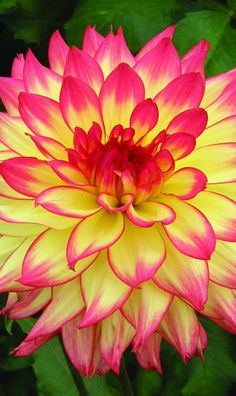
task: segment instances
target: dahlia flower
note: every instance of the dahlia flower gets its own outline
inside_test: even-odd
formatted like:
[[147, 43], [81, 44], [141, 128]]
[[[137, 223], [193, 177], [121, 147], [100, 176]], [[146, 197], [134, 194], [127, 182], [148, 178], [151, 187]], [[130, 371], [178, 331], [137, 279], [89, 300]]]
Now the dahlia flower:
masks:
[[207, 343], [207, 335], [196, 314], [203, 314], [228, 331], [236, 333], [236, 202], [236, 69], [208, 79], [204, 74], [204, 60], [210, 46], [203, 40], [180, 58], [172, 42], [175, 27], [171, 26], [149, 41], [134, 57], [129, 50], [121, 29], [104, 37], [92, 27], [86, 28], [82, 49], [69, 48], [57, 31], [52, 35], [49, 45], [49, 68], [41, 65], [31, 51], [14, 59], [11, 77], [0, 77], [0, 95], [6, 111], [0, 114], [1, 172], [0, 222], [1, 268], [0, 291], [10, 293], [3, 313], [14, 319], [25, 318], [41, 312], [36, 324], [15, 351], [17, 356], [29, 355], [56, 334], [61, 334], [65, 350], [75, 367], [84, 375], [104, 374], [110, 369], [117, 373], [124, 350], [130, 345], [142, 368], [162, 370], [159, 355], [162, 338], [171, 344], [185, 361], [196, 354], [201, 356]]

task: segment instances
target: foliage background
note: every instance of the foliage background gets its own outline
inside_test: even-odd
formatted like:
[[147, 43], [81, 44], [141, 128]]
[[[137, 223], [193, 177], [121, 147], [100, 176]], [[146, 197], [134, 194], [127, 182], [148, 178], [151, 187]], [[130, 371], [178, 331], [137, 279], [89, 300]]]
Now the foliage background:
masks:
[[[177, 30], [174, 41], [181, 55], [203, 37], [211, 42], [211, 50], [207, 59], [206, 68], [208, 76], [226, 71], [236, 66], [236, 0], [106, 0], [0, 0], [0, 75], [9, 75], [12, 61], [16, 53], [26, 52], [30, 46], [41, 61], [47, 63], [47, 48], [49, 37], [58, 27], [69, 44], [81, 45], [84, 28], [89, 24], [96, 24], [99, 32], [106, 34], [112, 24], [116, 30], [122, 24], [129, 45], [134, 53], [149, 39], [170, 24], [177, 23]], [[236, 394], [236, 338], [206, 320], [201, 319], [209, 334], [209, 344], [205, 354], [205, 363], [196, 358], [186, 364], [182, 363], [176, 352], [164, 342], [161, 354], [164, 375], [160, 375], [154, 371], [148, 372], [138, 368], [131, 351], [126, 352], [126, 361], [136, 396], [228, 396]], [[0, 324], [0, 396], [74, 396], [78, 394], [59, 340], [55, 338], [30, 357], [16, 358], [8, 354], [23, 338], [32, 325], [34, 318], [15, 323], [2, 318]], [[105, 378], [83, 379], [91, 396], [118, 396], [122, 394], [118, 378], [111, 372]], [[2, 294], [0, 303], [3, 307], [6, 296]]]

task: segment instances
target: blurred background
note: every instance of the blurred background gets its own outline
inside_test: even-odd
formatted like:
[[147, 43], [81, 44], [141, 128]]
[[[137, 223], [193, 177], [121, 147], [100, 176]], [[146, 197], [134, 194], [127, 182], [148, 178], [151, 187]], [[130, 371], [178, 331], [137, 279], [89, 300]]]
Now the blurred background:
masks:
[[[122, 24], [129, 47], [135, 53], [149, 39], [173, 22], [177, 27], [174, 42], [181, 55], [203, 38], [210, 41], [211, 49], [206, 62], [206, 72], [208, 76], [224, 72], [236, 66], [236, 0], [90, 0], [0, 0], [0, 75], [6, 76], [10, 74], [11, 66], [14, 56], [18, 53], [25, 53], [30, 47], [42, 63], [47, 64], [47, 46], [51, 34], [58, 29], [70, 45], [81, 45], [84, 30], [87, 25], [96, 24], [98, 32], [107, 34], [112, 24], [115, 30]], [[126, 358], [128, 370], [136, 396], [236, 396], [236, 337], [227, 333], [202, 317], [201, 321], [208, 332], [209, 344], [205, 354], [205, 361], [195, 358], [185, 364], [171, 347], [164, 343], [161, 352], [161, 358], [163, 371], [162, 375], [154, 371], [145, 371], [138, 367], [131, 351], [127, 351]], [[55, 338], [30, 357], [16, 358], [8, 353], [19, 344], [35, 320], [29, 319], [14, 323], [4, 317], [0, 319], [0, 396], [74, 396], [78, 395], [59, 340]], [[109, 373], [105, 378], [83, 379], [91, 396], [122, 396], [119, 380], [113, 373]], [[6, 296], [1, 294], [0, 309], [4, 306]]]

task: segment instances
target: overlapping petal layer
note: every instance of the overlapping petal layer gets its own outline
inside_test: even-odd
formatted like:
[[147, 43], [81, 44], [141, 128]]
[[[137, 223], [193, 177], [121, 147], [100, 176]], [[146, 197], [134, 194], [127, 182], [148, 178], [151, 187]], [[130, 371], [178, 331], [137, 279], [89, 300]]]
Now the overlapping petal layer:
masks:
[[139, 363], [144, 368], [161, 370], [160, 347], [162, 338], [175, 347], [185, 361], [195, 354], [202, 356], [208, 338], [195, 313], [203, 313], [228, 331], [236, 333], [236, 260], [236, 171], [236, 75], [234, 71], [205, 80], [204, 62], [209, 45], [203, 40], [180, 58], [171, 40], [175, 28], [171, 26], [148, 42], [134, 58], [127, 46], [121, 29], [102, 37], [93, 26], [86, 29], [82, 50], [68, 47], [58, 31], [53, 34], [49, 46], [49, 68], [40, 64], [30, 50], [25, 58], [20, 54], [13, 62], [12, 77], [0, 77], [0, 96], [6, 111], [0, 114], [0, 258], [0, 292], [9, 292], [8, 302], [2, 312], [14, 319], [24, 318], [42, 312], [30, 333], [15, 351], [18, 356], [30, 354], [60, 331], [65, 349], [74, 366], [84, 375], [105, 374], [110, 368], [118, 373], [123, 351], [131, 344]]

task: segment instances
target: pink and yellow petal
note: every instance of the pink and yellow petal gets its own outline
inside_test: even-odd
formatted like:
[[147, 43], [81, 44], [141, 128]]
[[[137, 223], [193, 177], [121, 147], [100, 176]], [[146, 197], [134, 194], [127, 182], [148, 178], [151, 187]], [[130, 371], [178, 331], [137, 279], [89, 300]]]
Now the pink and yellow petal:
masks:
[[18, 97], [19, 93], [24, 92], [25, 92], [25, 86], [23, 81], [18, 79], [6, 77], [0, 77], [0, 98], [8, 114], [12, 116], [19, 116], [19, 106]]
[[235, 277], [236, 265], [236, 244], [233, 242], [229, 242], [217, 240], [216, 244], [216, 248], [209, 262], [209, 276], [212, 281], [224, 287], [236, 289], [236, 281]]
[[174, 173], [166, 180], [164, 185], [162, 189], [162, 193], [175, 195], [184, 200], [193, 198], [193, 197], [206, 188], [207, 178], [202, 172], [195, 168], [189, 168], [183, 168]]
[[68, 46], [65, 42], [60, 34], [60, 33], [57, 29], [52, 35], [50, 39], [48, 53], [49, 62], [51, 70], [61, 75], [63, 75], [67, 57], [69, 51], [69, 47]]
[[154, 369], [162, 373], [162, 370], [160, 360], [160, 358], [161, 336], [156, 332], [149, 336], [149, 337], [145, 342], [136, 352], [136, 357], [138, 362], [140, 366], [147, 370], [150, 370]]

